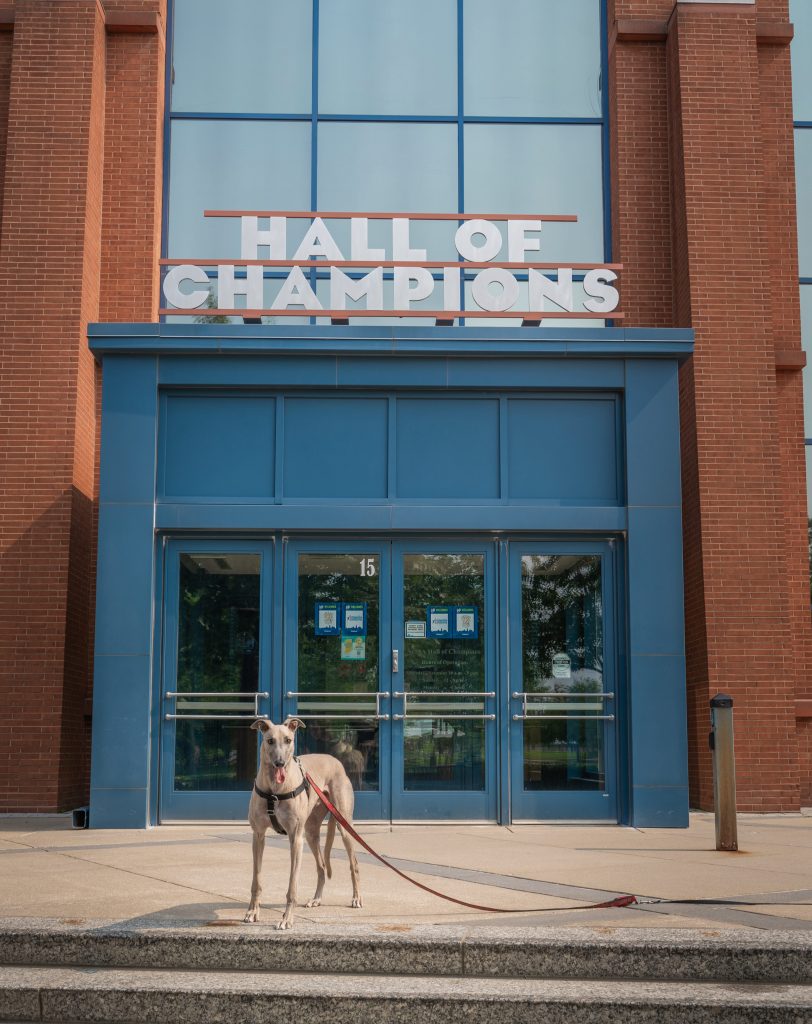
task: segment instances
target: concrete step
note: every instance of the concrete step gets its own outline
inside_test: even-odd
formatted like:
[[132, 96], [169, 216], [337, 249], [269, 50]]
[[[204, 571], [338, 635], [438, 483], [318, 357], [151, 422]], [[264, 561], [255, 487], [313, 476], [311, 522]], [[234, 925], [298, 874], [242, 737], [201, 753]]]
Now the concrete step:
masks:
[[444, 1024], [510, 1020], [511, 1024], [609, 1024], [706, 1024], [808, 1024], [812, 1019], [812, 990], [807, 986], [710, 983], [590, 981], [351, 974], [307, 974], [236, 971], [190, 971], [7, 967], [0, 970], [0, 1021], [78, 1022], [193, 1024], [267, 1024], [268, 1020], [303, 1018], [310, 1024], [354, 1024], [361, 1020], [423, 1024], [441, 1014]]
[[0, 964], [22, 966], [195, 970], [350, 974], [512, 979], [639, 981], [787, 984], [812, 984], [812, 933], [738, 930], [536, 928], [390, 925], [319, 927], [300, 921], [292, 931], [280, 932], [269, 926], [217, 921], [208, 925], [186, 921], [137, 922], [85, 921], [73, 924], [57, 920], [0, 919]]

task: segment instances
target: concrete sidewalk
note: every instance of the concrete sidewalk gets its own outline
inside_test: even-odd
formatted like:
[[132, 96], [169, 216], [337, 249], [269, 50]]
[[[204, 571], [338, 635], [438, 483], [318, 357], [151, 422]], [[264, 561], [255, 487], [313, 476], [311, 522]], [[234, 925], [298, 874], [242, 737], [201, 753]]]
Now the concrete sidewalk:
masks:
[[[364, 909], [351, 910], [349, 872], [341, 843], [333, 852], [334, 871], [320, 908], [298, 910], [296, 929], [365, 926], [374, 931], [403, 931], [419, 925], [459, 925], [500, 927], [725, 928], [812, 931], [812, 815], [740, 815], [738, 854], [715, 852], [713, 815], [695, 812], [686, 831], [587, 826], [362, 826], [360, 831], [375, 849], [420, 881], [462, 900], [522, 912], [498, 914], [469, 910], [441, 900], [407, 883], [364, 853], [360, 854]], [[251, 871], [250, 831], [247, 825], [169, 826], [146, 831], [73, 831], [69, 816], [0, 817], [0, 917], [79, 924], [90, 919], [158, 925], [171, 922], [239, 924], [247, 904]], [[282, 912], [288, 874], [287, 839], [268, 838], [263, 873], [264, 897], [260, 923], [273, 925]], [[626, 893], [669, 900], [710, 900], [700, 905], [679, 902], [595, 911], [571, 909]], [[309, 898], [316, 884], [313, 860], [306, 850], [300, 888], [301, 903]]]

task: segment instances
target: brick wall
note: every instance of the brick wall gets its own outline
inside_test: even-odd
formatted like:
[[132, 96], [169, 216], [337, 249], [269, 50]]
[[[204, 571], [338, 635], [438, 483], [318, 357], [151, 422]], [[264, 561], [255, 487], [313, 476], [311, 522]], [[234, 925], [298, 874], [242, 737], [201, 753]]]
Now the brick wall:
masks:
[[[812, 697], [805, 666], [812, 664], [808, 590], [799, 325], [788, 47], [759, 42], [759, 23], [788, 21], [787, 0], [759, 0], [757, 6], [674, 5], [673, 0], [609, 0], [613, 257], [623, 263], [623, 304], [629, 326], [694, 326], [697, 353], [681, 374], [681, 397], [691, 778], [694, 804], [709, 808], [712, 800], [706, 740], [709, 696], [722, 689], [735, 696], [739, 795], [742, 809], [781, 810], [812, 800], [812, 725], [794, 718], [794, 697]], [[0, 14], [0, 258], [6, 284], [0, 299], [0, 431], [0, 547], [4, 585], [0, 597], [4, 714], [0, 730], [0, 811], [47, 811], [75, 806], [86, 800], [100, 395], [99, 373], [86, 351], [85, 327], [89, 320], [149, 321], [156, 317], [160, 223], [165, 0], [16, 0], [13, 31]]]
[[[626, 284], [623, 295], [628, 324], [662, 323], [695, 328], [697, 349], [681, 375], [687, 669], [692, 803], [712, 808], [711, 764], [707, 749], [708, 701], [715, 691], [729, 691], [735, 699], [739, 807], [751, 810], [790, 810], [799, 807], [801, 775], [809, 776], [809, 762], [796, 727], [794, 699], [805, 688], [810, 642], [801, 384], [797, 354], [800, 348], [789, 58], [788, 46], [760, 43], [765, 20], [788, 22], [785, 0], [760, 0], [758, 6], [673, 4], [668, 0], [614, 0], [609, 17], [618, 35], [612, 51], [613, 135], [616, 259], [624, 263], [624, 277], [654, 274], [652, 288]], [[655, 187], [645, 169], [669, 167], [670, 221], [658, 220]], [[666, 106], [667, 132], [658, 115]]]
[[[118, 13], [117, 28], [127, 28], [128, 14], [163, 11], [157, 2], [106, 3], [106, 10], [95, 0], [16, 0], [13, 11], [13, 32], [0, 32], [0, 121], [2, 183], [0, 259], [5, 285], [0, 298], [0, 376], [3, 442], [0, 452], [2, 586], [0, 604], [4, 713], [0, 730], [0, 811], [54, 811], [81, 805], [87, 798], [89, 741], [88, 714], [91, 677], [99, 375], [86, 343], [86, 323], [100, 319], [152, 319], [155, 302], [144, 298], [156, 290], [153, 279], [160, 214], [156, 169], [159, 165], [164, 43], [161, 32], [108, 36], [105, 20]], [[125, 165], [132, 157], [144, 183], [128, 192]], [[129, 254], [115, 265], [111, 250]], [[116, 133], [126, 133], [126, 142], [117, 143]]]

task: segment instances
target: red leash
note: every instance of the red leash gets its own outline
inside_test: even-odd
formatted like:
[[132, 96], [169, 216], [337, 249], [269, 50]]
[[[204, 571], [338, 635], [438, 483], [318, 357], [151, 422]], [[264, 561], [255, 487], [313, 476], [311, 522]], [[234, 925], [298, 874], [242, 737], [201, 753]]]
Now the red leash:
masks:
[[478, 905], [446, 895], [414, 879], [396, 867], [375, 851], [357, 832], [319, 787], [308, 772], [305, 776], [321, 801], [342, 828], [350, 835], [370, 854], [405, 880], [425, 891], [440, 898], [471, 909], [497, 913], [534, 913], [567, 910], [579, 910], [600, 909], [630, 906], [638, 902], [636, 897], [632, 895], [621, 896], [608, 901], [575, 908], [531, 908], [509, 909]]

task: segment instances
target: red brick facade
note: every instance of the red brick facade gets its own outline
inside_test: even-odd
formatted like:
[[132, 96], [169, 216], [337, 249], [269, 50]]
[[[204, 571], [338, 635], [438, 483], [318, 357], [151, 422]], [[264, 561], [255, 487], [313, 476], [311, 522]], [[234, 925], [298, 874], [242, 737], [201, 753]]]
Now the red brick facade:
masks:
[[0, 599], [3, 713], [0, 731], [0, 811], [52, 811], [87, 802], [92, 647], [92, 613], [99, 378], [86, 344], [86, 324], [92, 320], [153, 320], [157, 296], [155, 273], [160, 227], [160, 165], [164, 69], [163, 4], [156, 2], [20, 0], [0, 12], [0, 119], [8, 128], [0, 134], [0, 166], [4, 165], [0, 254], [5, 283], [0, 302], [1, 339], [0, 358], [2, 445], [0, 457], [2, 576]]
[[[786, 0], [758, 0], [757, 4], [677, 3], [672, 0], [609, 0], [610, 112], [614, 260], [623, 263], [623, 303], [627, 326], [695, 328], [696, 354], [683, 371], [681, 386], [690, 757], [693, 806], [713, 806], [707, 738], [709, 697], [721, 690], [735, 697], [738, 796], [741, 810], [793, 810], [812, 801], [812, 719], [795, 717], [799, 699], [812, 699], [806, 668], [811, 660], [791, 91]], [[87, 795], [100, 386], [84, 337], [88, 321], [148, 321], [156, 319], [161, 212], [165, 0], [17, 0], [0, 8], [0, 257], [5, 285], [0, 301], [1, 551], [0, 627], [3, 713], [0, 729], [0, 811], [53, 811], [84, 804]]]

